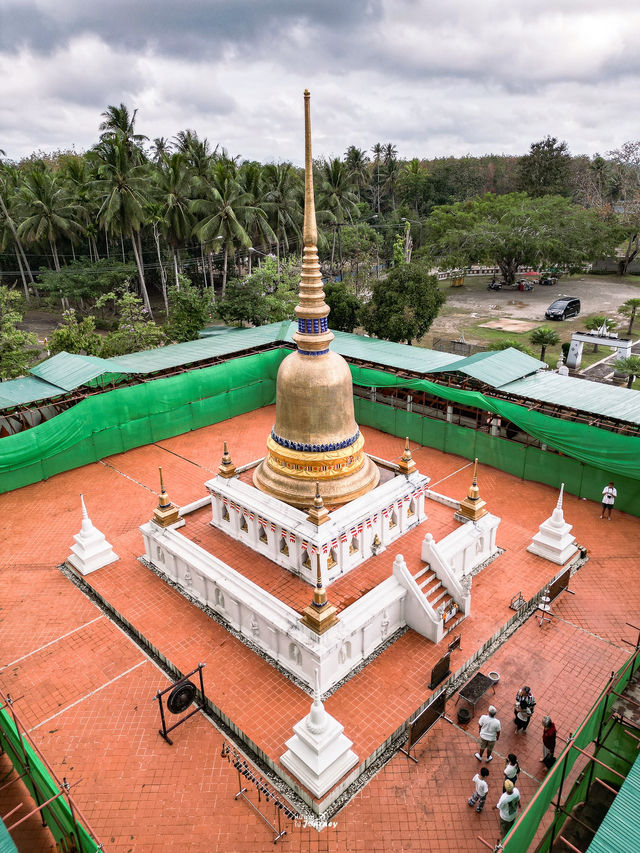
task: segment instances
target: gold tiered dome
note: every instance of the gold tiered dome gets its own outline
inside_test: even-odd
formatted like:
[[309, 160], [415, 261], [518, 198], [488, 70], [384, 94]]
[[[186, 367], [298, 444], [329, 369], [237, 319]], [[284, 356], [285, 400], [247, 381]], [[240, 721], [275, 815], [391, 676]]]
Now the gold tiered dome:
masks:
[[317, 232], [314, 201], [311, 144], [309, 91], [305, 90], [305, 204], [303, 237], [304, 245], [299, 301], [295, 310], [299, 328], [293, 337], [298, 349], [283, 360], [278, 372], [276, 398], [276, 423], [267, 442], [267, 455], [254, 474], [254, 484], [260, 489], [291, 505], [305, 508], [313, 505], [318, 481], [323, 502], [329, 506], [343, 504], [373, 489], [379, 481], [378, 469], [364, 452], [364, 440], [355, 421], [352, 382], [349, 367], [342, 357], [328, 348], [334, 337], [328, 326], [329, 308], [325, 302], [317, 250]]

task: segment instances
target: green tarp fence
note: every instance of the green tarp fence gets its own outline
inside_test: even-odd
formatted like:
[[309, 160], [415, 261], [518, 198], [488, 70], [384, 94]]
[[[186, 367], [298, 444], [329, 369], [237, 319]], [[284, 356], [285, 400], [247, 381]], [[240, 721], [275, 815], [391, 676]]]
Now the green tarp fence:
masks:
[[[1, 709], [0, 714], [0, 742], [12, 763], [18, 775], [25, 773], [28, 766], [29, 772], [21, 779], [38, 806], [60, 793], [60, 789], [36, 753], [25, 739], [19, 736], [14, 722], [7, 709]], [[71, 838], [75, 838], [78, 849], [82, 853], [91, 853], [98, 850], [98, 846], [83, 826], [74, 822], [68, 802], [63, 795], [57, 798], [42, 810], [42, 814], [55, 840], [61, 845], [61, 849], [68, 849], [61, 843]], [[31, 809], [24, 809], [26, 813]]]
[[[558, 791], [563, 774], [567, 777], [577, 760], [584, 758], [577, 749], [566, 746], [553, 768], [547, 775], [544, 781], [503, 843], [506, 853], [524, 853], [532, 843], [539, 827]], [[597, 737], [601, 719], [608, 719], [610, 710], [617, 697], [605, 688], [587, 716], [576, 732], [572, 744], [585, 751]], [[613, 682], [613, 689], [618, 692], [622, 692], [630, 681], [639, 662], [638, 656], [634, 653], [627, 662], [617, 672]], [[586, 775], [563, 804], [570, 811], [572, 806], [585, 799], [587, 779]], [[596, 775], [611, 783], [613, 777], [596, 764]], [[549, 838], [537, 848], [538, 853], [547, 853]], [[612, 764], [608, 755], [604, 763]]]
[[594, 467], [635, 480], [640, 480], [640, 438], [621, 435], [587, 425], [552, 417], [511, 402], [488, 397], [481, 393], [446, 387], [427, 380], [409, 380], [392, 376], [381, 371], [350, 365], [354, 383], [361, 386], [380, 388], [398, 387], [422, 391], [434, 396], [467, 406], [495, 413], [514, 423], [525, 432], [559, 451]]
[[57, 473], [87, 464], [108, 456], [205, 426], [274, 403], [277, 368], [287, 352], [283, 350], [273, 350], [220, 364], [91, 396], [53, 418], [33, 428], [0, 440], [0, 493], [45, 479]]
[[[37, 427], [0, 439], [0, 493], [5, 492], [136, 447], [196, 429], [274, 402], [277, 369], [290, 350], [282, 348], [231, 360], [212, 366], [94, 395]], [[568, 492], [598, 501], [603, 485], [615, 475], [619, 497], [615, 506], [640, 516], [640, 439], [622, 436], [604, 430], [547, 416], [507, 401], [497, 400], [476, 392], [445, 387], [431, 381], [402, 379], [381, 371], [350, 365], [353, 380], [356, 385], [381, 389], [395, 387], [419, 390], [455, 403], [495, 413], [517, 424], [520, 429], [564, 454], [559, 455], [491, 436], [479, 431], [355, 397], [357, 421], [402, 437], [408, 436], [419, 443], [472, 459], [477, 455], [483, 462], [520, 477], [557, 486], [563, 481]]]

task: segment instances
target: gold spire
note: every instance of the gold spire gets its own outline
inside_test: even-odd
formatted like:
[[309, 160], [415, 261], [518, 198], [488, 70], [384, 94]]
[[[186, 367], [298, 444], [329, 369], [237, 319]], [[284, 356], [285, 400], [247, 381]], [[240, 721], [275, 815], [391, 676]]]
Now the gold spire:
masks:
[[404, 451], [398, 466], [400, 473], [407, 475], [417, 470], [416, 465], [412, 457], [409, 445], [409, 439], [407, 436]]
[[321, 481], [324, 498], [330, 506], [342, 505], [374, 489], [379, 480], [379, 471], [364, 451], [364, 439], [355, 420], [351, 373], [344, 358], [329, 348], [333, 336], [328, 327], [329, 309], [325, 302], [317, 248], [317, 231], [314, 206], [309, 93], [305, 90], [305, 188], [304, 247], [298, 305], [295, 310], [299, 326], [293, 338], [298, 348], [283, 360], [278, 370], [276, 390], [276, 422], [267, 442], [267, 456], [253, 472], [253, 481], [256, 487], [282, 501], [310, 512], [321, 511], [315, 504], [316, 483]]
[[320, 486], [319, 482], [316, 482], [316, 493], [313, 506], [309, 508], [307, 519], [318, 526], [330, 520], [330, 516], [328, 511], [324, 505], [320, 492]]
[[161, 527], [167, 527], [180, 521], [179, 508], [175, 504], [171, 502], [164, 486], [163, 476], [161, 467], [159, 467], [160, 481], [160, 491], [158, 505], [155, 509], [152, 520]]
[[328, 328], [327, 319], [330, 310], [325, 301], [317, 249], [317, 230], [314, 197], [310, 115], [310, 93], [305, 89], [304, 96], [305, 134], [305, 196], [303, 238], [304, 247], [299, 294], [299, 302], [295, 309], [298, 320], [298, 330], [293, 336], [300, 352], [314, 356], [318, 353], [325, 353], [334, 337]]
[[227, 442], [224, 440], [223, 447], [223, 454], [218, 471], [219, 476], [226, 478], [230, 478], [234, 476], [236, 472], [236, 468], [232, 461], [232, 460], [228, 451]]
[[317, 581], [314, 591], [312, 603], [305, 608], [301, 620], [302, 624], [309, 628], [317, 634], [322, 634], [334, 625], [339, 621], [337, 614], [336, 608], [328, 602], [326, 591], [323, 585], [320, 560], [320, 556], [318, 552], [317, 557]]
[[476, 458], [474, 464], [473, 481], [466, 498], [460, 504], [459, 514], [468, 520], [476, 521], [488, 513], [485, 501], [480, 498], [479, 489], [477, 483], [477, 477], [478, 459]]

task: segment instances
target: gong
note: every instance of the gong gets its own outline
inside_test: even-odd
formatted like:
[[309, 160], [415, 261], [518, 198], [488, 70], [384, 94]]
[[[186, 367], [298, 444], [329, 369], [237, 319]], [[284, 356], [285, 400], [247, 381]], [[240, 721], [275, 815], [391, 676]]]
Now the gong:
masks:
[[196, 697], [196, 686], [190, 681], [185, 681], [175, 687], [171, 692], [167, 700], [167, 708], [173, 714], [179, 714], [183, 712], [192, 704]]

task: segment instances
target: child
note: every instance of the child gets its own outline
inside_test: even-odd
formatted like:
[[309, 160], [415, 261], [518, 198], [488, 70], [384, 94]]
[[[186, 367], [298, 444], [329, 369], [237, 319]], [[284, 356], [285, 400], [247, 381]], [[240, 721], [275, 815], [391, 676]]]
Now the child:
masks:
[[[509, 779], [515, 786], [521, 768], [520, 768], [515, 754], [508, 754], [504, 770], [505, 783]], [[507, 788], [503, 786], [503, 793]]]
[[474, 774], [473, 781], [475, 784], [475, 791], [468, 801], [468, 805], [471, 807], [475, 806], [477, 813], [481, 813], [485, 803], [488, 792], [488, 785], [486, 779], [489, 774], [488, 768], [482, 767], [479, 774]]
[[530, 718], [533, 712], [527, 701], [523, 699], [519, 703], [515, 708], [515, 715], [514, 719], [515, 725], [515, 733], [517, 734], [521, 731], [525, 731], [529, 723]]

